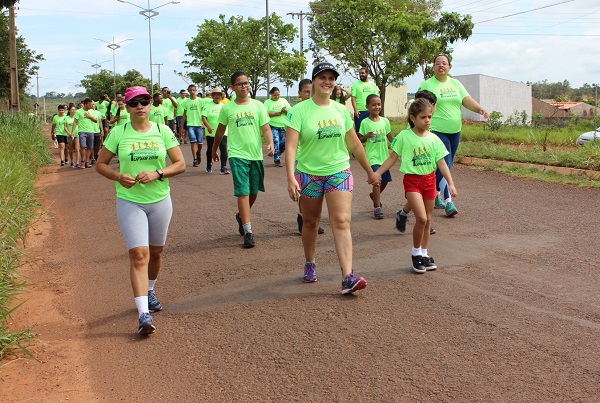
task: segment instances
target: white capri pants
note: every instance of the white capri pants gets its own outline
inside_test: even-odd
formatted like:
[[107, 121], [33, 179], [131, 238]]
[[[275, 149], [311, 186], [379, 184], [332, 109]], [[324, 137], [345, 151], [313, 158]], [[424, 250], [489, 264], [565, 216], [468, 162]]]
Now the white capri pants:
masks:
[[116, 204], [118, 221], [129, 250], [138, 247], [147, 246], [165, 246], [168, 230], [173, 210], [171, 197], [169, 196], [158, 202], [150, 204], [140, 204], [118, 198]]

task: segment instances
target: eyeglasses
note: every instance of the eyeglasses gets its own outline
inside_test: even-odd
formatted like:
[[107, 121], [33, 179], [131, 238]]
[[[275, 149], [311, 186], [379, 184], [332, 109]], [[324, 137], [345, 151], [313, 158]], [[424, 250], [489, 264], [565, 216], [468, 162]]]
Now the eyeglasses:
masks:
[[127, 102], [127, 105], [132, 108], [134, 108], [138, 106], [138, 104], [141, 104], [143, 106], [147, 106], [152, 102], [148, 99], [144, 99], [142, 100], [131, 100]]
[[446, 62], [437, 62], [436, 61], [435, 66], [446, 66], [449, 64]]
[[244, 82], [236, 83], [233, 85], [239, 88], [247, 86], [248, 86], [251, 84], [247, 81]]

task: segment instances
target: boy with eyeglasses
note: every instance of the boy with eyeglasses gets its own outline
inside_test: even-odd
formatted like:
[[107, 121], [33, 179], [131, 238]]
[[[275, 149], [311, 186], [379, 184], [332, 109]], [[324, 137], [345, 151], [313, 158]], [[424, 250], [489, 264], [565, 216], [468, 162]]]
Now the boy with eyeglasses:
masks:
[[250, 210], [257, 198], [258, 191], [264, 192], [264, 177], [263, 154], [261, 132], [267, 139], [268, 156], [273, 156], [274, 152], [273, 136], [269, 124], [269, 116], [263, 104], [249, 96], [250, 87], [247, 76], [244, 72], [238, 71], [231, 76], [232, 88], [236, 95], [235, 100], [223, 105], [218, 120], [218, 126], [212, 148], [212, 157], [215, 162], [219, 162], [218, 149], [227, 128], [228, 130], [228, 145], [229, 161], [234, 184], [234, 194], [237, 198], [238, 210], [236, 217], [239, 232], [244, 238], [243, 248], [251, 248], [255, 246], [250, 217]]

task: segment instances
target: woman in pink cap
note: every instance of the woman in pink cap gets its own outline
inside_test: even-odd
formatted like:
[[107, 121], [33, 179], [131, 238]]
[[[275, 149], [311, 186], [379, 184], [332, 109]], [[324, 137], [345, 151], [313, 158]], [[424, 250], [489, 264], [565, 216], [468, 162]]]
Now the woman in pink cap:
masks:
[[[170, 128], [163, 124], [150, 122], [149, 117], [152, 99], [145, 87], [135, 86], [126, 90], [124, 99], [131, 121], [121, 126], [114, 127], [100, 152], [96, 166], [97, 172], [111, 180], [116, 181], [117, 207], [118, 220], [129, 250], [131, 283], [139, 316], [138, 333], [144, 335], [153, 333], [156, 329], [150, 312], [157, 312], [164, 308], [158, 300], [154, 288], [161, 264], [161, 254], [165, 244], [172, 211], [172, 204], [170, 196], [169, 178], [185, 171], [185, 162], [177, 140]], [[121, 156], [118, 171], [112, 169], [108, 164], [117, 153]], [[173, 164], [166, 166], [167, 154]]]

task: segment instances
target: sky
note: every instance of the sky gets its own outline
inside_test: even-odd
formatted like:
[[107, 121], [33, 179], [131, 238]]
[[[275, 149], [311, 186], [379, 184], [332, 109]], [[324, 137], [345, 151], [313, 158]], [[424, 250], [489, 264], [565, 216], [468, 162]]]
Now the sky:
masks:
[[[153, 81], [157, 82], [160, 67], [160, 83], [174, 91], [187, 87], [187, 83], [174, 72], [186, 72], [182, 63], [187, 52], [185, 43], [197, 35], [197, 26], [210, 19], [218, 19], [219, 14], [259, 18], [265, 15], [267, 3], [270, 13], [275, 13], [299, 28], [299, 19], [287, 13], [310, 12], [308, 1], [290, 0], [241, 1], [237, 0], [180, 0], [179, 4], [162, 5], [168, 0], [130, 0], [138, 7], [113, 0], [20, 0], [17, 12], [17, 27], [30, 49], [43, 54], [46, 60], [40, 63], [39, 79], [33, 78], [27, 92], [43, 96], [46, 92], [73, 93], [83, 91], [78, 85], [84, 76], [95, 73], [94, 63], [101, 64], [101, 68], [113, 71], [113, 53], [106, 44], [113, 42], [122, 46], [114, 52], [115, 71], [120, 75], [133, 68], [150, 77], [148, 20], [139, 14], [140, 9], [156, 8], [159, 13], [151, 22], [152, 48], [152, 63], [162, 65], [153, 67]], [[473, 34], [467, 41], [454, 44], [452, 75], [482, 74], [519, 82], [534, 82], [546, 79], [550, 82], [568, 80], [572, 87], [600, 82], [599, 44], [600, 36], [600, 2], [593, 0], [446, 0], [442, 11], [470, 14], [475, 24]], [[422, 74], [418, 72], [407, 80], [408, 92], [415, 92], [422, 79]], [[344, 85], [349, 85], [357, 79], [356, 71], [341, 74], [339, 81]], [[308, 47], [308, 22], [304, 20], [304, 46]], [[300, 48], [299, 36], [292, 46]], [[295, 95], [295, 88], [290, 90], [290, 95]]]

